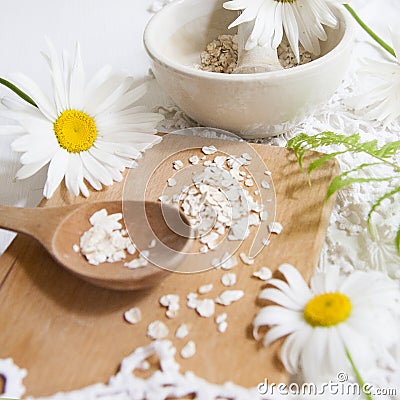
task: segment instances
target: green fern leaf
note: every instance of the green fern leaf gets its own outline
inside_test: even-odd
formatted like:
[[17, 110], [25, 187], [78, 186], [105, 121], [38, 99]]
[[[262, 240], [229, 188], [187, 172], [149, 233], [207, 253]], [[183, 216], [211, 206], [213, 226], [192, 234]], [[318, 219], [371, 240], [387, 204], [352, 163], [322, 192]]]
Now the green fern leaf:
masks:
[[373, 213], [377, 210], [384, 200], [391, 198], [397, 194], [400, 193], [400, 186], [393, 189], [393, 190], [386, 193], [377, 200], [373, 205], [370, 210], [368, 214], [367, 221], [368, 228], [371, 235], [372, 236], [373, 236], [372, 229], [371, 230], [372, 217]]
[[379, 149], [377, 155], [378, 156], [385, 159], [393, 157], [396, 154], [400, 147], [400, 141], [394, 141], [396, 142], [392, 142], [388, 143]]
[[346, 178], [341, 175], [335, 177], [328, 188], [327, 195], [328, 199], [330, 197], [336, 192], [355, 183], [360, 183], [379, 182], [390, 181], [394, 178], [392, 177], [380, 178]]
[[347, 151], [341, 151], [339, 152], [332, 153], [328, 154], [325, 154], [311, 163], [308, 168], [308, 173], [311, 174], [311, 172], [319, 168], [324, 164], [330, 160], [341, 154], [343, 154]]
[[395, 245], [398, 253], [400, 256], [400, 227], [398, 231], [397, 230], [397, 235], [395, 241]]

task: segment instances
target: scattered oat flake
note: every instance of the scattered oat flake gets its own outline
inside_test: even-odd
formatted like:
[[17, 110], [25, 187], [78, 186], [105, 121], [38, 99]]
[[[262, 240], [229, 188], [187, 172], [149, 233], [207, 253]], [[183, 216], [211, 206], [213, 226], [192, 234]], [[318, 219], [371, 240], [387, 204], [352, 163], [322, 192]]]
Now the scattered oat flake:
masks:
[[227, 319], [227, 313], [223, 313], [219, 314], [215, 319], [215, 321], [218, 325], [219, 324]]
[[179, 296], [175, 294], [169, 294], [162, 296], [159, 300], [160, 304], [165, 307], [167, 307], [166, 316], [169, 318], [177, 318], [180, 307], [179, 304]]
[[135, 246], [132, 244], [130, 244], [127, 248], [127, 252], [131, 255], [135, 254], [136, 250]]
[[211, 155], [217, 152], [217, 148], [213, 145], [209, 146], [203, 146], [202, 148], [202, 152], [206, 155]]
[[175, 170], [179, 170], [183, 168], [184, 165], [182, 161], [180, 160], [175, 160], [173, 163], [173, 167]]
[[[225, 260], [225, 261], [222, 261], [221, 268], [225, 270], [229, 270], [233, 268], [238, 265], [238, 261], [236, 256], [233, 256], [228, 259]], [[223, 259], [224, 260], [224, 257]]]
[[278, 222], [273, 222], [268, 225], [268, 230], [269, 228], [270, 233], [279, 234], [282, 232], [283, 228], [282, 224], [281, 224]]
[[156, 247], [156, 239], [154, 239], [149, 243], [148, 248], [151, 249], [152, 249]]
[[213, 288], [213, 284], [205, 284], [207, 285], [203, 285], [198, 288], [199, 295], [200, 294], [205, 294], [211, 292]]
[[173, 319], [177, 317], [179, 313], [179, 309], [168, 309], [165, 314], [169, 319]]
[[140, 252], [140, 256], [146, 258], [148, 258], [150, 254], [151, 253], [147, 250], [143, 250]]
[[250, 187], [254, 186], [254, 183], [252, 179], [246, 179], [245, 181], [245, 185], [246, 187]]
[[189, 329], [187, 325], [188, 324], [182, 323], [177, 329], [175, 335], [176, 338], [181, 339], [185, 338], [189, 333]]
[[218, 331], [221, 333], [225, 333], [227, 329], [228, 325], [229, 324], [225, 321], [222, 321], [222, 322], [218, 324]]
[[216, 303], [221, 305], [228, 306], [233, 303], [237, 301], [243, 297], [244, 293], [242, 290], [226, 290], [218, 297], [217, 297], [215, 301]]
[[134, 307], [124, 313], [124, 318], [127, 322], [131, 324], [135, 324], [141, 321], [142, 317], [142, 315], [141, 311], [138, 307]]
[[264, 211], [263, 210], [260, 214], [260, 217], [261, 221], [266, 221], [268, 218], [268, 212]]
[[159, 300], [160, 304], [165, 307], [168, 307], [172, 305], [180, 303], [179, 302], [179, 295], [173, 294], [163, 295]]
[[190, 309], [194, 309], [197, 307], [198, 303], [198, 294], [196, 293], [189, 293], [187, 296], [187, 307], [192, 308]]
[[243, 263], [247, 265], [253, 265], [254, 263], [254, 258], [251, 258], [246, 254], [242, 252], [241, 254], [240, 252], [240, 257]]
[[241, 156], [242, 158], [248, 161], [251, 161], [252, 160], [252, 156], [251, 155], [247, 153], [243, 153]]
[[199, 250], [201, 254], [202, 252], [203, 254], [208, 252], [209, 250], [208, 246], [206, 245], [202, 245], [204, 246], [201, 246]]
[[221, 281], [224, 286], [228, 287], [233, 286], [236, 284], [237, 280], [236, 274], [234, 273], [226, 273], [221, 277]]
[[264, 189], [270, 189], [270, 184], [266, 181], [262, 181], [261, 183], [261, 187]]
[[124, 263], [124, 266], [130, 269], [136, 269], [145, 267], [148, 265], [148, 261], [145, 259], [141, 257], [139, 257], [139, 258], [131, 260], [131, 261]]
[[272, 278], [272, 273], [270, 269], [269, 268], [264, 266], [265, 267], [260, 267], [262, 268], [258, 271], [253, 272], [253, 276], [258, 278], [263, 281], [266, 281]]
[[214, 315], [215, 309], [215, 305], [214, 300], [210, 299], [205, 299], [203, 300], [197, 300], [196, 310], [197, 312], [201, 317], [208, 318]]
[[76, 244], [73, 245], [73, 250], [75, 253], [79, 253], [80, 251], [80, 247]]
[[163, 203], [167, 203], [169, 201], [169, 197], [166, 195], [161, 195], [158, 199], [159, 201]]
[[173, 178], [168, 178], [167, 183], [169, 187], [173, 187], [176, 186], [177, 183], [175, 179]]
[[186, 358], [184, 359], [190, 358], [194, 356], [196, 352], [196, 347], [195, 342], [191, 341], [189, 341], [182, 349], [180, 353], [182, 358]]
[[168, 335], [169, 331], [166, 325], [162, 322], [158, 320], [156, 320], [148, 325], [147, 332], [147, 336], [155, 340], [159, 340], [164, 338]]
[[189, 162], [193, 165], [197, 165], [199, 162], [199, 157], [195, 155], [194, 155], [189, 158]]
[[265, 238], [263, 238], [262, 241], [263, 246], [268, 246], [270, 244], [270, 240]]
[[272, 172], [268, 170], [265, 170], [264, 173], [265, 175], [270, 176], [272, 175]]

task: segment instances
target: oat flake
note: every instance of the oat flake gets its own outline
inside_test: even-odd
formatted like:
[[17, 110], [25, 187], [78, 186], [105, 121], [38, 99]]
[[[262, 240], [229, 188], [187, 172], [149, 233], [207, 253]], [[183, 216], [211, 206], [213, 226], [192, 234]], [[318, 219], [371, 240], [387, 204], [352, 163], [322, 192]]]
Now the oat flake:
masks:
[[168, 335], [169, 331], [166, 325], [162, 322], [158, 320], [155, 321], [149, 324], [147, 331], [147, 335], [152, 339], [157, 340], [163, 339]]
[[134, 307], [124, 313], [124, 318], [127, 322], [131, 324], [135, 324], [141, 321], [142, 317], [142, 315], [141, 311], [138, 307]]
[[176, 338], [181, 339], [185, 338], [189, 333], [189, 329], [187, 324], [183, 323], [177, 329], [175, 335]]
[[194, 356], [196, 352], [196, 347], [195, 342], [191, 341], [189, 341], [182, 349], [180, 353], [182, 357], [183, 358], [188, 359], [186, 358], [190, 358]]
[[258, 271], [255, 271], [252, 275], [255, 277], [259, 278], [261, 280], [266, 281], [272, 278], [272, 273], [270, 269], [264, 266], [265, 267], [260, 267], [262, 268]]
[[221, 305], [228, 306], [234, 302], [238, 301], [239, 300], [244, 296], [244, 292], [241, 290], [225, 290], [215, 301], [216, 303]]

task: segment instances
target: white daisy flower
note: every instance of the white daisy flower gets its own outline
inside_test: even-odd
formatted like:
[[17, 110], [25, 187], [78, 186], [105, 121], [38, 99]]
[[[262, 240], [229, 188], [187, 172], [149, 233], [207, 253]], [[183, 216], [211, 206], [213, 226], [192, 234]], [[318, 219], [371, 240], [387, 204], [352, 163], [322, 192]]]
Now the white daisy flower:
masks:
[[275, 49], [279, 46], [285, 33], [298, 62], [300, 60], [298, 43], [300, 42], [306, 50], [316, 55], [320, 54], [320, 47], [319, 40], [325, 41], [327, 38], [323, 25], [334, 28], [338, 27], [338, 21], [332, 10], [332, 5], [344, 3], [344, 1], [338, 0], [232, 0], [224, 3], [224, 8], [231, 10], [242, 10], [241, 15], [228, 27], [230, 28], [246, 22], [254, 21], [254, 27], [247, 41], [245, 48], [249, 50], [257, 46], [271, 46]]
[[133, 160], [141, 157], [141, 153], [161, 140], [156, 134], [155, 126], [163, 117], [155, 113], [149, 113], [135, 103], [145, 94], [148, 87], [144, 84], [134, 88], [132, 78], [114, 72], [107, 66], [103, 68], [86, 83], [78, 43], [72, 63], [67, 53], [63, 52], [62, 63], [58, 58], [54, 48], [49, 41], [49, 55], [44, 55], [49, 66], [54, 92], [50, 100], [33, 81], [21, 74], [14, 75], [13, 80], [15, 84], [34, 100], [38, 107], [7, 98], [2, 100], [3, 106], [0, 110], [0, 116], [17, 121], [21, 127], [9, 126], [2, 127], [3, 133], [18, 132], [24, 135], [12, 142], [12, 150], [23, 153], [20, 159], [23, 166], [17, 173], [17, 179], [24, 179], [33, 175], [48, 163], [47, 179], [44, 189], [44, 197], [50, 198], [64, 178], [67, 189], [75, 195], [83, 194], [86, 198], [89, 194], [85, 181], [98, 191], [104, 186], [112, 185], [113, 181], [121, 181], [124, 169], [135, 165]]
[[347, 349], [358, 368], [372, 368], [380, 354], [398, 340], [399, 324], [399, 289], [396, 283], [381, 273], [357, 271], [349, 276], [339, 275], [339, 268], [333, 267], [326, 272], [319, 272], [311, 279], [310, 288], [300, 274], [292, 265], [284, 264], [279, 269], [286, 279], [287, 283], [278, 279], [272, 279], [268, 283], [276, 288], [265, 288], [260, 294], [260, 298], [278, 303], [260, 310], [254, 321], [254, 337], [258, 338], [259, 327], [270, 326], [269, 330], [264, 337], [264, 345], [267, 346], [279, 338], [286, 337], [282, 348], [281, 357], [285, 367], [292, 375], [300, 371], [307, 382], [319, 382], [338, 376], [339, 371], [351, 374], [352, 370], [346, 354]]
[[362, 112], [363, 117], [372, 120], [377, 120], [381, 122], [385, 125], [389, 124], [400, 117], [400, 30], [397, 32], [391, 32], [393, 48], [397, 57], [390, 61], [364, 60], [363, 64], [360, 70], [360, 76], [370, 79], [372, 76], [380, 82], [372, 87], [372, 88], [358, 96], [347, 100], [349, 105]]

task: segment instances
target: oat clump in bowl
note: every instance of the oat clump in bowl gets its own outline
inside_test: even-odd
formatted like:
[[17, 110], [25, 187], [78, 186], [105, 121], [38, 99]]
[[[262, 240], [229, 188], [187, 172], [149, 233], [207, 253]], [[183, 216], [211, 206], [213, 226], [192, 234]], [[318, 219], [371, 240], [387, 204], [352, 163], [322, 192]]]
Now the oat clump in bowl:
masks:
[[[238, 59], [238, 44], [237, 35], [220, 35], [218, 38], [207, 44], [206, 48], [200, 55], [201, 64], [195, 67], [201, 70], [205, 71], [221, 73], [232, 74], [236, 68]], [[280, 63], [284, 69], [292, 68], [298, 65], [306, 64], [312, 61], [312, 56], [310, 52], [306, 51], [302, 45], [300, 45], [300, 63], [298, 64], [289, 43], [285, 37], [278, 48], [278, 56]]]

